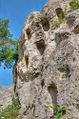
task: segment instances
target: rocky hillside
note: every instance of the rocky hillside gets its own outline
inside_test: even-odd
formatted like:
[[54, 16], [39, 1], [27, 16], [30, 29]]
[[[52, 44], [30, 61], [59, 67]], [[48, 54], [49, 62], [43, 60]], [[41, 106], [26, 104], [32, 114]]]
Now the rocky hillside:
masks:
[[79, 119], [79, 5], [75, 8], [73, 7], [74, 1], [70, 0], [50, 0], [44, 7], [41, 12], [32, 12], [27, 18], [24, 25], [19, 41], [19, 48], [18, 52], [19, 58], [17, 64], [17, 66], [14, 66], [14, 81], [15, 85], [14, 90], [16, 93], [19, 99], [21, 106], [20, 113], [24, 114], [23, 119], [60, 119], [60, 116], [62, 116], [62, 119]]

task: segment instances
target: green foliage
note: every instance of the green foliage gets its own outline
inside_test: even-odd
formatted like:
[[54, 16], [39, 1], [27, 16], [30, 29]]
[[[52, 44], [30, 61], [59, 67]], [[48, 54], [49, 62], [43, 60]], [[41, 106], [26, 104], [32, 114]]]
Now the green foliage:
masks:
[[62, 12], [61, 15], [60, 13], [58, 18], [53, 20], [53, 24], [51, 24], [55, 27], [58, 27], [64, 20], [65, 22], [66, 17], [64, 15], [64, 19], [62, 16]]
[[53, 105], [53, 106], [50, 105], [49, 107], [54, 110], [55, 113], [53, 117], [56, 119], [60, 119], [64, 114], [65, 116], [65, 114], [67, 110], [67, 108], [63, 106], [63, 107], [58, 109], [57, 105]]
[[63, 21], [64, 19], [65, 21], [65, 15], [64, 18], [61, 12], [58, 17], [59, 22], [62, 23]]
[[57, 105], [53, 104], [53, 106], [51, 105], [48, 106], [53, 109], [53, 110], [57, 108]]
[[58, 114], [54, 115], [54, 118], [56, 119], [60, 119], [62, 117], [61, 113], [56, 113]]
[[71, 11], [72, 10], [74, 10], [79, 8], [79, 0], [73, 0], [73, 2], [70, 2]]
[[63, 106], [63, 107], [57, 110], [59, 111], [58, 112], [63, 114], [61, 115], [65, 114], [66, 110], [67, 112], [67, 108]]
[[13, 102], [11, 106], [10, 104], [7, 108], [3, 109], [0, 107], [0, 119], [22, 119], [19, 117], [20, 118], [16, 117], [19, 115], [20, 104], [18, 99], [13, 99]]
[[13, 63], [16, 63], [18, 59], [18, 41], [14, 40], [11, 39], [13, 35], [11, 34], [10, 33], [8, 23], [9, 25], [9, 20], [2, 20], [0, 17], [0, 66], [1, 66], [3, 62], [4, 64], [4, 68], [11, 68], [13, 65]]

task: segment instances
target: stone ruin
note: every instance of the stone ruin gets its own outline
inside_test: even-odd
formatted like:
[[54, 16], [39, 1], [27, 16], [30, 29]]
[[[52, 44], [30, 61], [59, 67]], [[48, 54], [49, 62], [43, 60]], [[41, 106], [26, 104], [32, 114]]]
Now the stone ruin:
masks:
[[[61, 107], [63, 106], [68, 108], [66, 116], [67, 115], [69, 115], [73, 117], [75, 117], [71, 119], [79, 118], [79, 9], [72, 11], [70, 9], [69, 2], [70, 4], [71, 0], [50, 0], [44, 7], [41, 12], [32, 12], [27, 18], [24, 25], [19, 41], [19, 46], [18, 53], [19, 57], [17, 65], [17, 68], [14, 74], [15, 90], [18, 95], [19, 100], [21, 104], [21, 113], [24, 109], [28, 108], [23, 119], [51, 119], [51, 117], [54, 113], [54, 111], [50, 108], [48, 102], [51, 105], [55, 104]], [[60, 13], [62, 16], [63, 22], [59, 24], [57, 22], [57, 18], [58, 20]], [[66, 119], [68, 118], [63, 118]]]

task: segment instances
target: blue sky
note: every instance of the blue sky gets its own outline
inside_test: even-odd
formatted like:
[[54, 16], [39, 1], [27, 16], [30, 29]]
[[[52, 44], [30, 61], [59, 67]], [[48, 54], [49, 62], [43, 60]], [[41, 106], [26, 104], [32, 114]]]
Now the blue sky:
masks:
[[[20, 36], [25, 20], [28, 15], [33, 11], [40, 11], [45, 4], [45, 3], [49, 1], [50, 0], [0, 0], [0, 18], [7, 19], [11, 20], [10, 21], [9, 25], [10, 27], [10, 32], [15, 36], [13, 37], [18, 39]], [[3, 67], [4, 66], [0, 67], [0, 86], [6, 87], [13, 83], [12, 70], [13, 69], [8, 69], [4, 70]]]

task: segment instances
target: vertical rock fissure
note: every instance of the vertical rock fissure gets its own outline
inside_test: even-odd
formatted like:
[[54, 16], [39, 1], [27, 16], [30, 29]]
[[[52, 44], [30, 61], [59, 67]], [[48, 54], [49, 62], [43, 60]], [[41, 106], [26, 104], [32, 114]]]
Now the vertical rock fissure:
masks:
[[52, 84], [48, 87], [48, 90], [52, 100], [52, 104], [58, 105], [57, 104], [57, 95], [58, 91], [57, 93], [57, 88], [54, 83]]
[[63, 19], [64, 17], [64, 13], [62, 9], [61, 8], [57, 8], [56, 11], [56, 13], [59, 19]]
[[29, 28], [26, 30], [26, 33], [29, 40], [31, 37], [31, 32]]
[[38, 49], [41, 55], [43, 55], [45, 48], [45, 44], [44, 40], [39, 40], [41, 41], [36, 42], [37, 49]]
[[28, 67], [29, 61], [29, 57], [27, 56], [25, 56], [25, 61], [27, 69]]
[[48, 31], [50, 28], [49, 23], [47, 19], [48, 18], [43, 18], [41, 21], [43, 29], [45, 30], [43, 31]]

